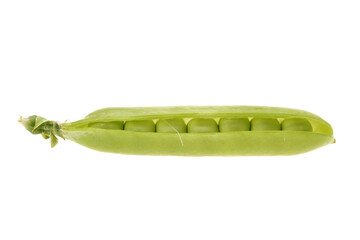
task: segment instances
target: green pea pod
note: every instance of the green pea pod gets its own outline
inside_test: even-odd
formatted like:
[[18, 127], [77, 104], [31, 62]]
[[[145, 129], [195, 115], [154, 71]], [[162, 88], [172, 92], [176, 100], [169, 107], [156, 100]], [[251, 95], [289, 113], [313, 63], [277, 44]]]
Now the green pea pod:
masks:
[[[89, 114], [83, 119], [78, 121], [61, 123], [47, 120], [36, 115], [18, 120], [33, 134], [41, 134], [46, 138], [50, 138], [52, 147], [56, 145], [57, 141], [56, 136], [73, 141], [92, 149], [105, 152], [140, 155], [210, 156], [255, 156], [292, 155], [304, 153], [335, 142], [331, 125], [317, 115], [302, 110], [274, 107], [250, 106], [178, 106], [174, 107], [144, 107], [122, 108], [109, 108], [101, 109]], [[191, 127], [187, 126], [190, 121]]]

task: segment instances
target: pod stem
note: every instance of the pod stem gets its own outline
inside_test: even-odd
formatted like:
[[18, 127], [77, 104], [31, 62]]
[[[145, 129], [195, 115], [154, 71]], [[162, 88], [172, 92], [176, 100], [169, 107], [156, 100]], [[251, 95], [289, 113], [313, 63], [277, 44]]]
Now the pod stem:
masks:
[[55, 121], [51, 121], [44, 118], [36, 115], [33, 115], [26, 118], [22, 117], [20, 117], [19, 121], [30, 133], [35, 134], [40, 134], [42, 135], [44, 139], [50, 139], [52, 149], [54, 147], [55, 147], [58, 142], [57, 136], [65, 140], [65, 138], [62, 132], [61, 127], [59, 123]]

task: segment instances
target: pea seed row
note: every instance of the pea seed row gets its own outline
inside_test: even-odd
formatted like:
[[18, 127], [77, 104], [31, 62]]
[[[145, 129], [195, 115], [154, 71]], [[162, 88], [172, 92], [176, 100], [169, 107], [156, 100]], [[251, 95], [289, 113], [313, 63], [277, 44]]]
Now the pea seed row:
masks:
[[189, 121], [187, 125], [183, 119], [160, 119], [155, 124], [153, 120], [129, 120], [124, 123], [121, 121], [91, 123], [89, 127], [107, 129], [115, 129], [140, 132], [144, 132], [183, 133], [200, 133], [223, 132], [246, 131], [272, 131], [276, 130], [291, 131], [313, 131], [312, 125], [308, 120], [301, 118], [291, 118], [285, 119], [281, 122], [275, 118], [253, 118], [250, 122], [248, 118], [221, 118], [218, 125], [214, 119], [194, 118]]

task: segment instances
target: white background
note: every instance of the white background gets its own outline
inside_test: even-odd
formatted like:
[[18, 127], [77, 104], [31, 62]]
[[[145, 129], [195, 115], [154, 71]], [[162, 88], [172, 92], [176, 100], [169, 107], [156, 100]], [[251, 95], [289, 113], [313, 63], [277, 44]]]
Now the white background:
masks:
[[[2, 1], [0, 5], [1, 150], [0, 171], [0, 239], [68, 239], [198, 239], [360, 239], [359, 88], [357, 84], [360, 78], [360, 14], [359, 1], [193, 1]], [[299, 108], [319, 115], [332, 124], [337, 142], [307, 154], [285, 157], [202, 157], [198, 158], [133, 156], [96, 152], [69, 141], [61, 141], [53, 150], [42, 137], [29, 134], [17, 121], [19, 116], [37, 114], [53, 120], [74, 121], [99, 108], [114, 106], [168, 106], [173, 105], [260, 105]]]

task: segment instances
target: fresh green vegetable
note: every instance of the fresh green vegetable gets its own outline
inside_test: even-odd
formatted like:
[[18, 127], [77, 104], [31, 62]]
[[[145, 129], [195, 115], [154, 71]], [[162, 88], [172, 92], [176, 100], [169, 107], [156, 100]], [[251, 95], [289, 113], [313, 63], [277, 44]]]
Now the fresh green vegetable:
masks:
[[191, 120], [190, 120], [187, 127], [187, 132], [190, 133], [207, 133], [218, 132], [218, 126], [215, 120], [213, 119], [209, 119], [195, 118]]
[[275, 118], [253, 118], [251, 122], [251, 130], [254, 131], [267, 131], [276, 130], [280, 130], [281, 127], [280, 126], [279, 120]]
[[111, 122], [97, 122], [91, 123], [88, 125], [89, 127], [105, 129], [120, 129], [122, 130], [124, 126], [123, 127], [123, 122], [121, 121], [115, 121]]
[[220, 132], [243, 131], [249, 131], [250, 129], [250, 123], [248, 118], [221, 118], [219, 121], [219, 128]]
[[284, 119], [282, 123], [282, 130], [287, 131], [313, 131], [312, 126], [309, 121], [303, 118], [287, 118], [289, 119]]
[[156, 124], [156, 132], [176, 133], [186, 133], [187, 131], [187, 127], [183, 119], [159, 119]]
[[304, 153], [335, 142], [331, 125], [316, 115], [305, 111], [293, 109], [273, 107], [247, 106], [181, 106], [177, 107], [146, 107], [124, 108], [107, 108], [98, 110], [90, 114], [83, 119], [75, 122], [60, 123], [48, 120], [38, 116], [31, 116], [27, 118], [23, 118], [19, 120], [32, 134], [42, 134], [45, 139], [50, 138], [52, 147], [57, 144], [57, 136], [62, 138], [71, 140], [89, 148], [100, 151], [125, 154], [148, 155], [206, 156], [289, 155]]
[[130, 121], [126, 121], [125, 124], [124, 130], [130, 131], [141, 132], [155, 132], [155, 125], [153, 120], [128, 120]]

